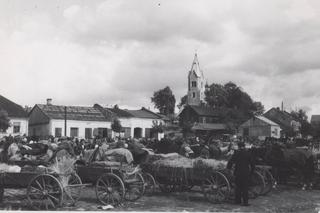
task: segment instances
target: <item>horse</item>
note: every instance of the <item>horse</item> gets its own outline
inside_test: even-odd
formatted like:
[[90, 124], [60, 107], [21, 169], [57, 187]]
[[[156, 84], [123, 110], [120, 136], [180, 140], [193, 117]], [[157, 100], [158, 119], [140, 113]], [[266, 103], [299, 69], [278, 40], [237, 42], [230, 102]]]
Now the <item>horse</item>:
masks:
[[289, 176], [292, 175], [296, 176], [301, 183], [303, 183], [303, 188], [308, 185], [312, 186], [315, 165], [314, 164], [314, 157], [311, 151], [297, 148], [287, 148], [282, 146], [278, 144], [272, 144], [267, 146], [258, 148], [251, 148], [249, 151], [251, 152], [256, 164], [262, 164], [272, 166], [272, 172], [276, 180], [280, 182], [286, 183]]

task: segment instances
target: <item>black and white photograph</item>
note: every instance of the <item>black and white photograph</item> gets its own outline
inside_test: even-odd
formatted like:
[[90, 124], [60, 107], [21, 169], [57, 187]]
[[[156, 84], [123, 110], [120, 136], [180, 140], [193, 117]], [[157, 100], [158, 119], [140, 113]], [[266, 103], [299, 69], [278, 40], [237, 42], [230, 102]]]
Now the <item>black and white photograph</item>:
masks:
[[314, 0], [84, 0], [0, 0], [0, 211], [50, 211], [77, 212], [88, 211], [111, 212], [211, 212], [320, 213], [320, 1]]

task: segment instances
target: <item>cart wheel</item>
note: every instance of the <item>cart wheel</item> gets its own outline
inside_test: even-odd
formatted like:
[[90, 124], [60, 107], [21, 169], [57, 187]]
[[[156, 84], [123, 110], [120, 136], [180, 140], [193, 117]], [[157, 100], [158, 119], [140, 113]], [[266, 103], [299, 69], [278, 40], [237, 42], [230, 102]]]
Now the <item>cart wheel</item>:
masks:
[[201, 187], [204, 194], [204, 195], [209, 202], [216, 203], [220, 203], [228, 199], [230, 194], [231, 189], [230, 184], [227, 178], [222, 173], [218, 172], [214, 172], [211, 176], [204, 180]]
[[156, 182], [153, 176], [149, 173], [142, 173], [143, 178], [144, 180], [145, 194], [150, 195], [154, 193], [155, 191], [156, 186]]
[[102, 204], [106, 205], [110, 204], [114, 206], [120, 205], [122, 201], [125, 193], [125, 190], [124, 185], [120, 177], [112, 173], [107, 173], [100, 176], [100, 177], [97, 181], [95, 191], [96, 189], [96, 194], [97, 198]]
[[259, 169], [259, 173], [263, 176], [265, 182], [265, 186], [261, 194], [261, 195], [265, 195], [269, 193], [272, 189], [275, 184], [275, 181], [271, 173], [271, 172], [266, 169]]
[[82, 187], [82, 183], [81, 179], [78, 175], [74, 173], [75, 174], [71, 174], [67, 177], [68, 183], [68, 185], [64, 187], [64, 203], [68, 206], [72, 206], [80, 199], [81, 195]]
[[46, 210], [55, 209], [60, 206], [61, 206], [63, 198], [63, 190], [61, 185], [58, 179], [51, 175], [45, 174], [41, 174], [32, 179], [29, 184], [27, 188], [27, 196], [29, 203], [31, 207], [37, 210], [41, 210], [44, 209]]
[[124, 181], [126, 188], [125, 194], [124, 198], [129, 201], [134, 201], [140, 198], [144, 193], [145, 189], [144, 180], [141, 174], [139, 173], [135, 173], [135, 174], [128, 176]]
[[249, 198], [255, 198], [259, 195], [261, 195], [265, 187], [265, 182], [263, 177], [259, 172], [255, 171], [251, 177], [250, 179], [249, 188]]

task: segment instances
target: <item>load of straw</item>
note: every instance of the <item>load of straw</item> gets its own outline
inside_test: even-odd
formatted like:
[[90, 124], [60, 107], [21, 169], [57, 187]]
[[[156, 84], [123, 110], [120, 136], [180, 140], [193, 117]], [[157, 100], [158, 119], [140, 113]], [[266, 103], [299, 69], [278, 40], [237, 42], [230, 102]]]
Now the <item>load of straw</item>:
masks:
[[76, 160], [72, 158], [67, 157], [63, 157], [58, 160], [56, 158], [54, 162], [52, 165], [50, 165], [48, 169], [58, 174], [60, 178], [60, 182], [61, 182], [63, 188], [64, 188], [68, 185], [71, 174], [75, 173], [75, 171], [74, 164]]
[[21, 171], [21, 167], [20, 167], [16, 165], [9, 165], [4, 163], [0, 163], [0, 172], [16, 173], [20, 173]]

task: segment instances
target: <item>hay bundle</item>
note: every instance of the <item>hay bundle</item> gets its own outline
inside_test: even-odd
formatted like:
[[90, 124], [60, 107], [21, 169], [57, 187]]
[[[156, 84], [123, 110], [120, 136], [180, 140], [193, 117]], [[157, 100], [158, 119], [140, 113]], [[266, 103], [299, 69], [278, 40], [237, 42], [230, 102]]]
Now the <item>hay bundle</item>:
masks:
[[76, 160], [72, 158], [64, 157], [63, 157], [58, 160], [56, 158], [54, 162], [49, 168], [50, 170], [58, 174], [59, 174], [60, 181], [62, 185], [63, 189], [64, 188], [68, 185], [71, 174], [75, 173], [75, 171], [74, 164]]
[[210, 159], [206, 159], [198, 158], [193, 161], [193, 166], [194, 168], [205, 169], [213, 169], [218, 170], [225, 169], [227, 164], [227, 161], [221, 160]]

